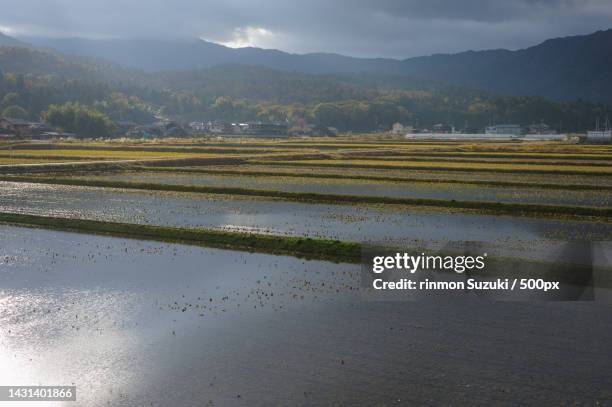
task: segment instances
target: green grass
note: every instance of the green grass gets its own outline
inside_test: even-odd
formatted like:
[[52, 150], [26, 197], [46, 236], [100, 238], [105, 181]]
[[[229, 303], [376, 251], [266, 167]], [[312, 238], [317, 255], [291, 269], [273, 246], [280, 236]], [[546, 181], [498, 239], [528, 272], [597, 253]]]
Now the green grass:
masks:
[[502, 159], [554, 160], [564, 159], [571, 160], [612, 160], [612, 154], [603, 154], [599, 152], [587, 153], [578, 151], [576, 152], [544, 152], [502, 151], [498, 152], [482, 150], [480, 151], [438, 151], [434, 150], [430, 151], [424, 150], [417, 151], [403, 150], [395, 150], [387, 153], [394, 155], [417, 156], [436, 158], [479, 158]]
[[185, 243], [208, 247], [258, 252], [340, 262], [359, 263], [361, 259], [361, 246], [357, 243], [343, 242], [332, 240], [266, 235], [237, 232], [231, 232], [208, 229], [192, 229], [109, 222], [92, 220], [39, 216], [32, 215], [0, 212], [0, 222], [14, 225], [36, 227], [85, 233], [171, 242]]
[[612, 168], [608, 171], [604, 171], [599, 168], [587, 166], [566, 168], [561, 169], [555, 166], [549, 165], [516, 165], [504, 164], [500, 165], [490, 164], [472, 164], [428, 162], [409, 162], [401, 163], [385, 161], [365, 160], [300, 160], [298, 161], [250, 161], [251, 164], [275, 165], [305, 167], [318, 167], [322, 168], [329, 167], [352, 168], [383, 169], [391, 169], [441, 171], [476, 172], [520, 173], [529, 174], [574, 175], [605, 176], [612, 176]]
[[[46, 150], [50, 152], [58, 150], [76, 150], [96, 152], [101, 151], [139, 152], [170, 153], [205, 154], [241, 154], [291, 152], [316, 152], [316, 149], [305, 149], [275, 148], [275, 146], [246, 147], [202, 146], [163, 144], [157, 145], [153, 143], [147, 144], [109, 144], [105, 145], [87, 144], [43, 144], [21, 145], [12, 147], [24, 151], [31, 151]], [[0, 144], [0, 151], [8, 149]]]
[[123, 149], [119, 150], [115, 150], [77, 149], [15, 149], [8, 152], [3, 152], [0, 156], [7, 156], [9, 155], [18, 157], [29, 158], [61, 157], [66, 158], [95, 159], [131, 159], [166, 158], [191, 158], [195, 156], [200, 157], [219, 157], [220, 154], [192, 153], [188, 151], [180, 152], [148, 151]]
[[571, 159], [559, 159], [555, 158], [551, 159], [546, 158], [532, 159], [526, 159], [518, 157], [512, 159], [490, 158], [465, 158], [461, 156], [438, 157], [417, 155], [367, 155], [356, 153], [351, 153], [341, 157], [341, 159], [377, 161], [400, 162], [434, 162], [443, 164], [450, 163], [483, 164], [498, 165], [502, 164], [519, 165], [550, 165], [554, 166], [605, 167], [612, 168], [612, 159], [604, 160], [593, 160], [586, 162], [582, 160], [571, 161]]
[[[20, 157], [4, 156], [0, 156], [0, 165], [12, 165], [29, 164], [52, 163], [54, 160], [51, 158], [46, 157], [26, 158]], [[59, 159], [54, 161], [60, 161]]]
[[576, 206], [511, 203], [415, 198], [403, 198], [351, 195], [341, 195], [271, 190], [249, 189], [244, 188], [145, 183], [81, 179], [11, 176], [9, 177], [0, 177], [2, 181], [25, 182], [60, 185], [114, 188], [153, 191], [162, 191], [215, 194], [253, 196], [282, 199], [300, 202], [334, 204], [384, 204], [401, 205], [468, 210], [476, 210], [486, 214], [501, 214], [540, 217], [587, 217], [596, 218], [607, 222], [612, 221], [612, 208], [601, 208]]

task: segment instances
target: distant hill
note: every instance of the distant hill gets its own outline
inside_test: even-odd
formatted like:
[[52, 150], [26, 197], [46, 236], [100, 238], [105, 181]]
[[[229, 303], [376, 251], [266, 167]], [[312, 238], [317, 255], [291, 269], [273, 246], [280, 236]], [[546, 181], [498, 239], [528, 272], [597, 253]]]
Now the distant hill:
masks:
[[27, 46], [27, 44], [23, 42], [4, 34], [0, 31], [0, 46], [13, 46], [18, 47], [23, 46]]
[[402, 75], [336, 73], [332, 74], [313, 74], [276, 70], [264, 66], [232, 64], [225, 64], [199, 69], [148, 72], [109, 62], [103, 59], [64, 54], [48, 48], [20, 47], [0, 47], [0, 70], [7, 72], [38, 76], [54, 76], [67, 79], [101, 83], [126, 89], [137, 87], [140, 93], [144, 87], [158, 91], [169, 90], [194, 94], [204, 97], [226, 96], [235, 99], [246, 99], [279, 103], [310, 103], [347, 100], [368, 100], [386, 91], [397, 89], [422, 90], [448, 87], [429, 81], [416, 80]]
[[228, 64], [257, 65], [279, 70], [318, 74], [323, 73], [382, 71], [400, 73], [399, 61], [388, 59], [363, 59], [344, 56], [337, 54], [316, 53], [299, 55], [287, 53], [282, 51], [249, 47], [236, 49], [198, 39], [94, 39], [72, 38], [27, 38], [28, 42], [39, 46], [51, 48], [67, 54], [101, 58], [121, 64], [150, 71], [181, 70], [192, 70]]
[[[548, 44], [543, 44], [550, 57], [533, 57], [533, 64], [518, 64], [514, 59], [532, 49], [518, 52], [494, 51], [419, 58], [392, 64], [405, 64], [399, 72], [384, 68], [359, 72], [322, 72], [315, 74], [257, 65], [225, 64], [190, 70], [145, 71], [110, 62], [100, 56], [68, 55], [52, 49], [32, 46], [0, 46], [0, 114], [6, 109], [24, 108], [29, 118], [36, 119], [53, 104], [77, 102], [96, 109], [114, 120], [148, 123], [157, 114], [185, 122], [207, 120], [246, 121], [253, 120], [319, 124], [347, 131], [387, 130], [395, 121], [427, 128], [439, 123], [467, 130], [480, 129], [491, 123], [518, 123], [523, 125], [544, 122], [566, 131], [590, 129], [598, 117], [612, 116], [612, 110], [607, 106], [587, 101], [559, 102], [536, 96], [499, 96], [494, 93], [477, 89], [479, 83], [517, 93], [530, 91], [521, 81], [538, 80], [533, 89], [543, 91], [558, 90], [550, 86], [557, 80], [559, 89], [575, 86], [578, 80], [592, 85], [591, 89], [584, 85], [580, 90], [593, 89], [594, 100], [610, 76], [604, 71], [599, 77], [587, 74], [581, 64], [574, 64], [574, 69], [560, 69], [555, 73], [549, 73], [550, 83], [538, 71], [537, 66], [544, 61], [552, 67], [558, 66], [552, 61], [563, 56], [564, 51], [551, 52]], [[496, 75], [506, 75], [506, 79], [497, 83]], [[453, 85], [457, 83], [473, 84], [472, 88]], [[585, 57], [592, 55], [585, 46], [575, 45], [587, 50]], [[453, 80], [444, 83], [440, 78], [445, 76]], [[373, 64], [375, 60], [357, 60]], [[577, 79], [568, 79], [573, 74]]]
[[552, 39], [532, 47], [516, 51], [498, 50], [475, 52], [471, 51], [452, 55], [441, 55], [413, 58], [403, 61], [402, 72], [423, 79], [443, 80], [453, 84], [483, 89], [504, 95], [535, 95], [557, 100], [569, 100], [581, 98], [612, 103], [612, 29], [587, 35]]
[[573, 100], [579, 98], [612, 103], [612, 29], [587, 35], [552, 39], [535, 46], [516, 51], [500, 50], [478, 51], [418, 57], [404, 60], [355, 58], [334, 54], [319, 53], [298, 55], [275, 50], [255, 48], [230, 48], [198, 39], [188, 40], [123, 39], [93, 40], [76, 38], [60, 39], [29, 39], [33, 44], [52, 48], [68, 54], [101, 58], [117, 63], [150, 71], [181, 70], [191, 70], [226, 64], [258, 65], [282, 71], [318, 74], [349, 73], [364, 73], [382, 75], [405, 76], [418, 79], [446, 82], [451, 85], [482, 89], [504, 95], [536, 95], [558, 100]]
[[22, 46], [0, 46], [0, 71], [37, 76], [55, 76], [70, 79], [113, 84], [134, 85], [149, 84], [142, 71], [102, 60], [84, 57], [65, 55], [54, 50], [36, 48], [28, 45]]

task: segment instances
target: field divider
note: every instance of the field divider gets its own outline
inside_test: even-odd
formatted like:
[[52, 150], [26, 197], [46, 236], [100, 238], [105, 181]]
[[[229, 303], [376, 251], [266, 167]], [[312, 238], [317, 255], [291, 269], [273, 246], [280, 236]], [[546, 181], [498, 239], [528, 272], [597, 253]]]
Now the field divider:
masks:
[[33, 227], [74, 232], [168, 242], [190, 244], [214, 248], [257, 252], [281, 255], [288, 255], [312, 259], [348, 263], [359, 263], [361, 259], [361, 247], [359, 243], [303, 237], [281, 236], [241, 232], [235, 232], [201, 228], [183, 228], [112, 222], [84, 219], [41, 216], [17, 213], [0, 212], [0, 223], [26, 227]]
[[409, 155], [403, 156], [398, 155], [388, 156], [375, 156], [351, 154], [342, 155], [338, 153], [340, 160], [366, 160], [376, 162], [380, 162], [384, 161], [391, 162], [430, 162], [434, 161], [442, 163], [488, 164], [493, 165], [499, 164], [543, 166], [544, 165], [555, 166], [583, 166], [612, 168], [612, 161], [608, 157], [607, 162], [602, 162], [606, 160], [593, 160], [588, 162], [575, 160], [576, 161], [565, 161], [558, 159], [548, 161], [543, 159], [525, 159], [521, 158], [507, 159], [501, 159], [493, 158], [486, 159], [458, 157], [433, 157], [417, 155], [413, 156]]
[[612, 171], [594, 171], [560, 170], [530, 169], [508, 168], [480, 167], [462, 167], [440, 166], [433, 165], [431, 166], [390, 165], [362, 164], [335, 162], [316, 162], [282, 161], [252, 160], [248, 160], [248, 164], [272, 166], [289, 166], [304, 167], [327, 168], [353, 168], [376, 169], [407, 170], [435, 171], [489, 173], [533, 174], [568, 175], [597, 176], [612, 177]]
[[499, 153], [482, 151], [438, 151], [434, 150], [428, 151], [423, 150], [419, 151], [393, 150], [388, 150], [384, 151], [380, 150], [361, 154], [365, 157], [384, 159], [384, 157], [389, 157], [393, 156], [410, 158], [415, 157], [430, 158], [434, 159], [443, 158], [484, 159], [482, 158], [495, 159], [534, 160], [570, 160], [599, 161], [612, 160], [612, 154], [606, 153], [565, 153], [561, 152], [555, 153], [531, 153], [518, 151], [514, 152]]
[[468, 185], [488, 186], [517, 187], [547, 189], [572, 190], [612, 190], [612, 185], [574, 184], [555, 184], [531, 182], [498, 181], [494, 180], [467, 180], [432, 178], [412, 178], [383, 176], [361, 175], [354, 175], [327, 173], [296, 173], [261, 171], [218, 169], [171, 167], [157, 167], [137, 166], [132, 170], [154, 172], [190, 173], [194, 174], [225, 175], [235, 175], [261, 177], [281, 177], [304, 178], [329, 179], [337, 179], [391, 182], [404, 183], [442, 183]]
[[317, 193], [297, 192], [240, 188], [236, 187], [224, 187], [189, 185], [144, 183], [117, 181], [59, 178], [53, 178], [13, 176], [9, 177], [0, 177], [0, 181], [15, 182], [21, 182], [56, 185], [112, 188], [151, 191], [159, 191], [250, 196], [275, 198], [299, 202], [346, 205], [351, 204], [384, 204], [467, 210], [479, 210], [485, 213], [538, 217], [549, 217], [556, 218], [560, 216], [576, 218], [585, 217], [595, 218], [608, 222], [612, 221], [612, 208], [599, 208], [593, 207], [518, 203], [452, 200], [421, 198], [403, 198], [376, 196], [324, 194]]

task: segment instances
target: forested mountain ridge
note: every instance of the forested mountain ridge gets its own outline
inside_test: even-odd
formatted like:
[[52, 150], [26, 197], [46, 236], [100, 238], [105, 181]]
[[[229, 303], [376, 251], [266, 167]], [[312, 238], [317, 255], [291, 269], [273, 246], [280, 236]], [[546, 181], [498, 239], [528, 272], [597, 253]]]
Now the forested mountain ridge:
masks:
[[151, 122], [157, 114], [183, 121], [204, 120], [246, 121], [251, 120], [319, 123], [342, 130], [365, 131], [388, 129], [396, 121], [427, 128], [439, 122], [460, 129], [478, 130], [489, 124], [504, 122], [526, 124], [545, 122], [563, 131], [583, 130], [591, 127], [597, 117], [605, 117], [611, 110], [603, 105], [586, 101], [556, 102], [539, 97], [500, 97], [484, 91], [447, 85], [431, 79], [418, 79], [407, 75], [366, 73], [311, 74], [281, 71], [259, 66], [231, 64], [189, 71], [146, 72], [97, 59], [65, 55], [55, 51], [30, 47], [0, 46], [0, 114], [37, 119], [52, 105], [77, 102], [92, 108], [117, 121]]
[[175, 70], [193, 70], [228, 64], [258, 65], [280, 71], [317, 74], [364, 73], [383, 75], [404, 75], [416, 79], [443, 82], [450, 85], [481, 89], [504, 95], [522, 96], [527, 95], [540, 96], [555, 100], [574, 100], [579, 98], [612, 103], [612, 30], [607, 30], [585, 35], [551, 39], [534, 46], [514, 51], [502, 50], [468, 51], [455, 54], [441, 54], [400, 60], [380, 58], [356, 58], [335, 54], [314, 53], [310, 54], [292, 54], [280, 51], [256, 48], [231, 48], [197, 39], [177, 40], [129, 39], [93, 40], [76, 38], [60, 39], [32, 39], [34, 43], [52, 48], [68, 54], [102, 58], [116, 63], [150, 71]]
[[550, 39], [538, 45], [517, 51], [498, 50], [475, 52], [471, 51], [458, 54], [413, 58], [403, 62], [405, 74], [412, 75], [422, 79], [438, 80], [444, 78], [445, 82], [482, 89], [505, 95], [533, 95], [546, 97], [555, 100], [571, 100], [580, 98], [612, 103], [612, 30], [594, 32], [589, 35]]

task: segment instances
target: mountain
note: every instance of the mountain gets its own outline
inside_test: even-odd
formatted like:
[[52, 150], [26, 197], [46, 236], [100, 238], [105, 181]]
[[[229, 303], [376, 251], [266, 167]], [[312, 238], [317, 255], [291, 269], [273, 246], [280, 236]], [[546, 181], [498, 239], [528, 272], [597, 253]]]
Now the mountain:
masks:
[[234, 49], [202, 40], [108, 39], [96, 40], [76, 38], [58, 39], [30, 38], [28, 42], [58, 50], [62, 53], [99, 58], [148, 71], [191, 70], [226, 64], [256, 65], [282, 71], [316, 74], [360, 73], [395, 76], [395, 85], [402, 85], [397, 81], [398, 75], [413, 79], [442, 82], [452, 85], [481, 89], [503, 95], [535, 95], [557, 100], [572, 100], [581, 98], [612, 103], [612, 29], [587, 35], [552, 39], [535, 46], [515, 51], [504, 50], [470, 51], [454, 54], [442, 54], [412, 58], [403, 60], [355, 58], [336, 54], [315, 53], [311, 54], [292, 54], [276, 50], [253, 48]]
[[0, 72], [10, 72], [19, 74], [39, 76], [51, 76], [74, 80], [87, 81], [94, 83], [121, 84], [125, 86], [134, 85], [150, 85], [142, 71], [108, 62], [90, 58], [64, 55], [56, 51], [36, 48], [29, 46], [0, 46]]
[[452, 55], [438, 55], [414, 58], [403, 61], [402, 72], [423, 79], [440, 80], [458, 85], [483, 89], [503, 95], [534, 95], [546, 97], [555, 100], [568, 100], [581, 98], [612, 103], [612, 29], [587, 35], [552, 39], [535, 46], [517, 51], [497, 50], [475, 52], [471, 51]]
[[5, 47], [22, 47], [27, 46], [27, 44], [14, 38], [4, 34], [0, 31], [0, 46]]
[[65, 108], [101, 113], [116, 121], [131, 121], [137, 123], [148, 123], [160, 115], [183, 122], [210, 120], [218, 120], [243, 122], [252, 120], [312, 123], [335, 127], [344, 131], [369, 131], [387, 129], [395, 122], [414, 123], [427, 127], [439, 123], [477, 130], [492, 122], [531, 124], [543, 121], [568, 131], [584, 130], [591, 127], [597, 117], [612, 116], [612, 110], [604, 105], [581, 101], [559, 103], [538, 97], [501, 97], [482, 91], [444, 85], [425, 80], [412, 79], [406, 76], [375, 73], [346, 73], [312, 74], [282, 71], [260, 66], [232, 64], [187, 71], [147, 72], [87, 57], [67, 55], [54, 51], [32, 47], [0, 47], [0, 116], [16, 111], [29, 119], [37, 119], [53, 105], [71, 103]]
[[151, 71], [180, 70], [193, 70], [228, 64], [258, 65], [278, 70], [317, 74], [322, 73], [379, 71], [383, 69], [397, 73], [400, 66], [399, 61], [387, 59], [362, 59], [333, 54], [318, 53], [299, 55], [276, 50], [247, 47], [247, 48], [232, 48], [199, 39], [94, 39], [72, 38], [28, 38], [27, 41], [38, 46], [54, 49], [66, 54], [100, 58], [124, 65]]
[[[170, 71], [148, 72], [88, 57], [66, 55], [49, 49], [26, 47], [0, 47], [0, 72], [7, 72], [25, 75], [25, 77], [45, 77], [62, 81], [76, 81], [109, 86], [140, 95], [145, 94], [149, 91], [162, 92], [168, 91], [189, 94], [208, 99], [222, 96], [234, 99], [245, 99], [278, 103], [311, 103], [350, 100], [367, 100], [379, 94], [377, 89], [384, 87], [378, 82], [382, 75], [377, 75], [373, 78], [365, 75], [353, 74], [314, 74], [280, 71], [260, 66], [231, 64], [214, 66], [207, 68], [185, 71], [178, 70]], [[431, 86], [401, 77], [396, 80], [414, 89], [424, 89]]]

